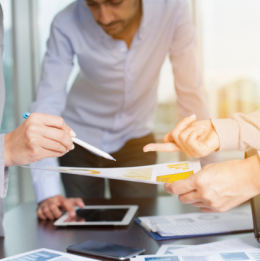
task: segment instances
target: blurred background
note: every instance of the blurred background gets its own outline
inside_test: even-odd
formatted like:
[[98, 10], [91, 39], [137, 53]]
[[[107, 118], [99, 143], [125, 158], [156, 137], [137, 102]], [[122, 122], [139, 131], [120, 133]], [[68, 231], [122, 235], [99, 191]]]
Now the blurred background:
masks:
[[[259, 90], [260, 84], [260, 0], [189, 0], [190, 10], [197, 33], [197, 46], [201, 62], [205, 93], [212, 118], [228, 118], [235, 112], [249, 113], [260, 108]], [[4, 41], [5, 46], [3, 60], [6, 89], [6, 102], [1, 133], [6, 133], [11, 131], [23, 121], [22, 116], [23, 112], [27, 111], [30, 104], [34, 99], [41, 71], [41, 65], [46, 48], [46, 42], [49, 34], [51, 22], [56, 14], [74, 0], [1, 0], [4, 13], [5, 36]], [[179, 120], [176, 109], [176, 95], [174, 91], [174, 79], [169, 61], [167, 57], [161, 70], [160, 85], [158, 91], [158, 106], [154, 129], [155, 134], [158, 141], [162, 139], [163, 135], [172, 129]], [[29, 171], [18, 167], [10, 167], [10, 180], [8, 194], [5, 200], [7, 210], [23, 202], [34, 200], [34, 194]], [[184, 157], [177, 153], [159, 153], [158, 163], [176, 161]], [[243, 158], [243, 152], [231, 152], [220, 152], [220, 159], [224, 161], [236, 158]], [[70, 77], [68, 85], [69, 90], [78, 72], [78, 66], [76, 65]], [[159, 193], [163, 193], [162, 188]]]

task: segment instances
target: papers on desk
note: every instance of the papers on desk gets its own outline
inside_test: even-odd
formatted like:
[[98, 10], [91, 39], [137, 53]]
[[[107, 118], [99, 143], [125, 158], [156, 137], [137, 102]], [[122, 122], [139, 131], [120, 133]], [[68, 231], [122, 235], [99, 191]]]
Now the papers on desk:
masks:
[[115, 179], [125, 180], [139, 182], [157, 184], [168, 183], [172, 183], [176, 181], [185, 179], [193, 175], [201, 169], [199, 160], [194, 162], [183, 162], [160, 164], [139, 167], [119, 168], [87, 168], [57, 167], [35, 168], [38, 169], [65, 173], [72, 174], [81, 175], [95, 177]]
[[11, 257], [5, 258], [1, 260], [16, 261], [48, 261], [52, 260], [57, 261], [98, 261], [95, 259], [87, 258], [75, 255], [65, 253], [48, 249], [43, 248], [41, 249], [35, 250]]
[[250, 251], [246, 250], [242, 251], [236, 250], [238, 251], [222, 251], [218, 253], [203, 253], [194, 254], [196, 253], [190, 254], [180, 254], [176, 255], [176, 254], [160, 256], [149, 255], [139, 256], [135, 258], [131, 258], [131, 261], [240, 261], [259, 261], [260, 257], [260, 250], [252, 250]]
[[[235, 261], [239, 260], [252, 261], [260, 261], [260, 245], [256, 241], [253, 235], [244, 237], [235, 239], [221, 241], [208, 244], [198, 245], [193, 246], [177, 245], [163, 245], [159, 250], [156, 255], [146, 255], [138, 256], [135, 258], [131, 258], [131, 261]], [[167, 252], [163, 253], [167, 248]], [[172, 250], [169, 248], [172, 247]]]
[[[174, 238], [195, 237], [199, 236], [212, 235], [222, 234], [236, 232], [248, 232], [253, 231], [252, 215], [250, 211], [243, 210], [237, 210], [224, 213], [193, 213], [177, 215], [167, 216], [160, 216], [140, 217], [135, 221], [141, 226], [156, 240], [160, 240]], [[158, 235], [156, 238], [156, 234]]]
[[156, 254], [157, 255], [166, 255], [170, 254], [170, 255], [174, 254], [176, 250], [183, 249], [189, 247], [193, 247], [190, 245], [177, 245], [173, 244], [175, 245], [162, 245]]
[[[186, 254], [193, 254], [204, 253], [208, 254], [213, 253], [218, 253], [221, 251], [225, 251], [234, 252], [238, 250], [245, 250], [249, 251], [259, 250], [260, 252], [260, 244], [258, 243], [253, 235], [249, 235], [251, 236], [246, 236], [239, 238], [232, 239], [215, 242], [211, 243], [192, 246], [188, 245], [187, 247], [183, 246], [182, 248], [170, 249], [169, 247], [173, 247], [176, 245], [167, 245], [168, 247], [169, 248], [168, 253], [179, 255]], [[160, 248], [159, 250], [156, 255], [157, 255], [162, 252]]]

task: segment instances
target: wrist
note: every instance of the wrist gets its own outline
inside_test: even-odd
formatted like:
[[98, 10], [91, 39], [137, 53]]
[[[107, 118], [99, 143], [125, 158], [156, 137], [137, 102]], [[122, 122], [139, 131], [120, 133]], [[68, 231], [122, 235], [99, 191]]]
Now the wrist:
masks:
[[220, 140], [216, 130], [213, 124], [212, 125], [212, 121], [210, 120], [212, 132], [215, 134], [213, 134], [215, 142], [215, 151], [218, 151], [220, 147]]
[[243, 160], [243, 161], [245, 165], [245, 170], [249, 175], [248, 179], [249, 178], [251, 182], [253, 190], [252, 189], [253, 196], [260, 194], [260, 160], [258, 155], [256, 155]]
[[11, 144], [10, 141], [11, 141], [10, 136], [11, 136], [9, 132], [8, 134], [5, 134], [4, 143], [5, 159], [5, 167], [11, 166], [13, 165], [11, 161], [11, 157], [10, 144]]

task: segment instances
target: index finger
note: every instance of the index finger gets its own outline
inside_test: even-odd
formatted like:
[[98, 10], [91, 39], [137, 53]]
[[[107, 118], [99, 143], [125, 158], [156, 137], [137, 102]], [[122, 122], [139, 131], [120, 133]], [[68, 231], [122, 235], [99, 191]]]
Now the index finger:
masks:
[[180, 151], [180, 148], [174, 143], [168, 142], [170, 143], [154, 143], [146, 145], [143, 149], [144, 152], [154, 151], [167, 152], [173, 152]]
[[66, 198], [62, 203], [63, 206], [67, 212], [68, 212], [71, 217], [73, 217], [77, 214], [76, 213], [74, 209], [74, 202], [73, 202], [69, 199]]
[[74, 131], [66, 124], [63, 118], [59, 116], [46, 114], [40, 113], [32, 113], [29, 118], [31, 119], [36, 118], [38, 118], [41, 122], [43, 124], [46, 126], [51, 127], [57, 128], [62, 130], [67, 133], [70, 137], [75, 137], [76, 135]]

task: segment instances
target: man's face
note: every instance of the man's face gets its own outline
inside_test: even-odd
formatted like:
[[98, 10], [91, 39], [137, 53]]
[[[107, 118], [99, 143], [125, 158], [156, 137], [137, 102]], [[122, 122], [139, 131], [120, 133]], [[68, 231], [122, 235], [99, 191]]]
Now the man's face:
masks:
[[106, 33], [112, 36], [115, 36], [123, 32], [127, 27], [133, 20], [137, 14], [139, 10], [140, 4], [140, 0], [85, 0], [95, 20], [103, 29]]

